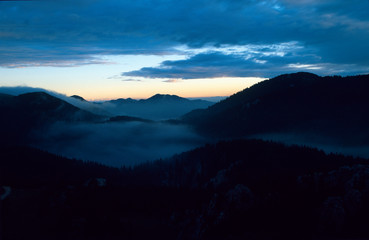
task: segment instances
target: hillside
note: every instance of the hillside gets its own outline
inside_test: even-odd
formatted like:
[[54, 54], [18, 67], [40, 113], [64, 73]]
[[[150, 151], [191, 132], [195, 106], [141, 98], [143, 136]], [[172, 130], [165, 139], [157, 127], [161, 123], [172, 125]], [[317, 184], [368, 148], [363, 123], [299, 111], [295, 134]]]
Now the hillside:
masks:
[[0, 95], [0, 111], [2, 116], [0, 120], [0, 132], [2, 136], [1, 141], [5, 143], [18, 142], [24, 142], [31, 131], [47, 127], [49, 125], [59, 121], [70, 122], [93, 122], [100, 121], [104, 118], [102, 117], [80, 109], [60, 99], [43, 92], [35, 92], [18, 95], [20, 96]]
[[[174, 157], [169, 161], [166, 174], [161, 174], [161, 181], [171, 186], [182, 187], [193, 189], [203, 189], [211, 195], [200, 211], [179, 214], [176, 219], [182, 219], [183, 234], [189, 238], [210, 239], [337, 239], [343, 239], [368, 238], [369, 234], [365, 225], [369, 223], [369, 206], [366, 202], [369, 198], [369, 176], [368, 161], [363, 159], [356, 159], [333, 154], [327, 155], [323, 152], [315, 149], [295, 146], [289, 147], [279, 144], [254, 140], [234, 140], [205, 146]], [[157, 164], [157, 168], [163, 169], [163, 163]]]
[[369, 143], [368, 133], [369, 129], [366, 123], [369, 121], [369, 113], [367, 109], [369, 102], [369, 75], [346, 77], [335, 76], [331, 77], [321, 77], [308, 73], [296, 73], [283, 75], [261, 82], [234, 95], [206, 109], [193, 111], [183, 116], [183, 121], [195, 127], [198, 131], [210, 136], [223, 137], [240, 137], [258, 134], [275, 133], [309, 134], [324, 137], [341, 138], [351, 144], [362, 143]]
[[369, 175], [368, 160], [323, 153], [315, 149], [294, 146], [288, 147], [275, 143], [251, 140], [234, 140], [201, 147], [166, 160], [157, 161], [130, 168], [116, 169], [69, 159], [26, 147], [0, 147], [0, 195], [8, 194], [0, 202], [4, 210], [1, 217], [4, 239], [23, 239], [31, 234], [36, 239], [146, 239], [153, 236], [162, 239], [367, 239], [369, 235], [367, 227], [369, 223]]
[[0, 186], [9, 186], [17, 188], [38, 188], [44, 186], [53, 187], [61, 185], [76, 184], [82, 184], [91, 178], [106, 178], [110, 182], [118, 181], [113, 177], [118, 177], [120, 173], [118, 169], [101, 165], [93, 162], [84, 162], [80, 160], [70, 159], [33, 148], [25, 146], [0, 146]]

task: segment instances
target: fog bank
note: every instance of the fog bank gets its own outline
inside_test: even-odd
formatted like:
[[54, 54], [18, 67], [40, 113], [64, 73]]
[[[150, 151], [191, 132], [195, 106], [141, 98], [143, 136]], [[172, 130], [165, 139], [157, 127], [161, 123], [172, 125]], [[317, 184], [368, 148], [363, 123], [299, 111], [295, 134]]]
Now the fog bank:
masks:
[[88, 161], [93, 161], [112, 166], [119, 167], [123, 165], [130, 166], [145, 162], [169, 157], [177, 153], [183, 152], [204, 144], [206, 140], [195, 133], [187, 127], [182, 125], [174, 125], [163, 123], [128, 122], [124, 123], [79, 124], [58, 123], [51, 126], [48, 131], [33, 133], [33, 146], [37, 147], [56, 154]]
[[305, 133], [267, 133], [265, 134], [258, 134], [247, 137], [247, 138], [252, 139], [261, 139], [266, 141], [270, 141], [279, 142], [288, 145], [297, 145], [311, 147], [316, 148], [322, 150], [328, 154], [333, 153], [338, 154], [342, 154], [348, 156], [360, 157], [365, 158], [369, 158], [369, 142], [364, 139], [360, 138], [355, 139], [332, 137], [321, 135]]

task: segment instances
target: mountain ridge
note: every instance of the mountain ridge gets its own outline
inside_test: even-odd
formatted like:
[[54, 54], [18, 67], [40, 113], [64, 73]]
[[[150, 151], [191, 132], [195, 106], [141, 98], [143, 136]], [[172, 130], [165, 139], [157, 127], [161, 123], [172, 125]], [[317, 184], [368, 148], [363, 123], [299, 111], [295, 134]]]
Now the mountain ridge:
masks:
[[59, 98], [50, 95], [44, 92], [34, 92], [32, 93], [27, 93], [16, 96], [10, 96], [6, 97], [6, 101], [0, 101], [0, 112], [2, 113], [2, 117], [0, 120], [0, 131], [3, 136], [1, 140], [3, 142], [24, 142], [27, 138], [28, 134], [36, 129], [41, 129], [45, 128], [51, 124], [61, 121], [70, 122], [74, 121], [79, 122], [98, 122], [105, 118], [86, 111], [74, 106]]
[[210, 101], [199, 99], [191, 99], [182, 97], [177, 95], [171, 94], [164, 94], [159, 93], [155, 94], [150, 97], [143, 99], [134, 99], [129, 97], [127, 98], [120, 98], [99, 102], [101, 103], [105, 102], [122, 103], [142, 103], [146, 102], [163, 101], [183, 101], [187, 102], [189, 101], [196, 102], [199, 100], [202, 102], [206, 102], [211, 103]]
[[190, 111], [196, 109], [206, 108], [210, 106], [215, 103], [204, 100], [192, 100], [175, 95], [165, 94], [156, 94], [146, 99], [137, 100], [130, 98], [121, 98], [98, 103], [98, 106], [104, 108], [108, 111], [117, 116], [121, 115], [147, 119], [152, 120], [164, 120], [173, 119], [177, 118]]
[[[183, 116], [182, 120], [204, 134], [219, 137], [242, 137], [257, 134], [280, 132], [307, 132], [342, 138], [346, 136], [352, 138], [361, 131], [369, 131], [364, 121], [369, 121], [369, 113], [365, 110], [369, 100], [367, 93], [369, 89], [369, 75], [363, 75], [348, 77], [333, 76], [329, 77], [321, 77], [314, 74], [300, 72], [302, 73], [286, 74], [261, 82], [241, 91], [218, 103], [206, 109], [193, 111]], [[356, 133], [349, 133], [352, 129]]]

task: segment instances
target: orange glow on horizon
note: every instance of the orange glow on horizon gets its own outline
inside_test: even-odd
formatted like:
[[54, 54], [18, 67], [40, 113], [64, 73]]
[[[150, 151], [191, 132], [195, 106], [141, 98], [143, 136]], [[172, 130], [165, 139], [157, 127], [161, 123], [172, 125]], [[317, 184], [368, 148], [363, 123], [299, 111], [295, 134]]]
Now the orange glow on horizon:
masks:
[[67, 95], [79, 95], [89, 101], [99, 101], [123, 98], [146, 99], [156, 94], [169, 94], [187, 98], [217, 97], [220, 96], [229, 96], [266, 79], [262, 78], [233, 78], [223, 77], [225, 78], [202, 79], [180, 80], [173, 82], [166, 82], [157, 79], [138, 82], [120, 82], [119, 87], [118, 85], [112, 86], [99, 86], [99, 88], [86, 88], [74, 89], [73, 92], [67, 90]]

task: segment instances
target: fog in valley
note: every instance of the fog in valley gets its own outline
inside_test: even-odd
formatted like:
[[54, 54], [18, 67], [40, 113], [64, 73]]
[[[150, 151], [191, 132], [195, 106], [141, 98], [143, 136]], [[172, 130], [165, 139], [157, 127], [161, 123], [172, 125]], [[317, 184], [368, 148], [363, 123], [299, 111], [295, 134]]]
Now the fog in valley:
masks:
[[198, 135], [188, 127], [180, 125], [175, 125], [164, 123], [125, 122], [119, 123], [100, 123], [96, 124], [84, 123], [57, 123], [51, 126], [48, 131], [40, 132], [34, 132], [32, 135], [34, 139], [33, 146], [53, 153], [72, 158], [88, 161], [94, 161], [103, 164], [116, 167], [127, 166], [131, 166], [148, 161], [153, 161], [162, 158], [167, 158], [177, 153], [183, 152], [199, 146], [206, 142], [205, 138]]
[[316, 148], [323, 151], [328, 154], [340, 154], [350, 156], [365, 158], [369, 158], [369, 143], [366, 141], [358, 137], [357, 139], [341, 138], [336, 138], [329, 136], [320, 135], [309, 133], [290, 133], [269, 133], [252, 135], [245, 138], [248, 139], [259, 139], [267, 141], [277, 142], [282, 143], [289, 146], [295, 145]]

